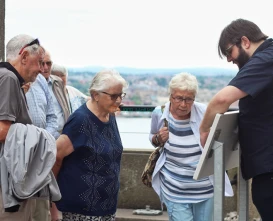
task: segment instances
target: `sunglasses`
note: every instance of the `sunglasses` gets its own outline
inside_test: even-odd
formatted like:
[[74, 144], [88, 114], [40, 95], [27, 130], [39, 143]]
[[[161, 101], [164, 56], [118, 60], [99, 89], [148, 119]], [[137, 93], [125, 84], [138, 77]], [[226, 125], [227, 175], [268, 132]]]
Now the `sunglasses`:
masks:
[[41, 64], [43, 67], [46, 63], [47, 66], [52, 66], [52, 61], [48, 61], [46, 62], [42, 62]]
[[40, 46], [40, 43], [38, 39], [34, 39], [34, 40], [27, 44], [19, 51], [19, 54], [20, 56], [25, 48], [33, 45], [36, 44], [39, 46]]

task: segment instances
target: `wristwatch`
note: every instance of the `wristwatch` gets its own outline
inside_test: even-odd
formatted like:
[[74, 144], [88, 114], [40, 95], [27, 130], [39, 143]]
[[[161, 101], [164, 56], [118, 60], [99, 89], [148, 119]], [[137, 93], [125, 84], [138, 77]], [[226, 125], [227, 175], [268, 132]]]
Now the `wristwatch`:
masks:
[[158, 146], [160, 145], [160, 143], [158, 139], [158, 133], [157, 135], [156, 133], [155, 138], [156, 144], [155, 142], [156, 146]]

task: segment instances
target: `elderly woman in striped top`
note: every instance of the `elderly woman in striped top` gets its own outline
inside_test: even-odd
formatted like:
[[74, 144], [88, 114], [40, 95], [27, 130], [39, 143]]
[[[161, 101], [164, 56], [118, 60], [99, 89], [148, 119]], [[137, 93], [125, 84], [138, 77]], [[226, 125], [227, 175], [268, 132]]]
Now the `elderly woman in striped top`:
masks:
[[[157, 163], [153, 174], [152, 185], [156, 193], [159, 195], [161, 202], [165, 204], [168, 212], [169, 220], [174, 221], [209, 221], [213, 220], [213, 195], [214, 189], [211, 177], [207, 177], [197, 181], [193, 179], [193, 176], [202, 153], [202, 147], [200, 143], [199, 128], [202, 119], [206, 109], [205, 105], [194, 101], [198, 90], [198, 83], [196, 77], [187, 73], [181, 73], [174, 76], [169, 83], [169, 102], [165, 104], [163, 114], [160, 106], [156, 107], [152, 114], [151, 129], [149, 138], [152, 144], [155, 146], [165, 143], [163, 151]], [[228, 178], [226, 175], [226, 186], [225, 190], [227, 196], [232, 196], [233, 192]], [[164, 119], [168, 120], [168, 127], [164, 127]]]

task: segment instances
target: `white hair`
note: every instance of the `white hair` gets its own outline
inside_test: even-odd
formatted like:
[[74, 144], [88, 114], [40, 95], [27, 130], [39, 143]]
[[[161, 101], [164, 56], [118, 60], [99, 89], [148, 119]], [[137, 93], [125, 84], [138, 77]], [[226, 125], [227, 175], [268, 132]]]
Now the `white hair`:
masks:
[[60, 65], [53, 63], [51, 71], [52, 76], [53, 75], [57, 75], [54, 73], [58, 72], [62, 73], [64, 76], [68, 77], [68, 71], [66, 67], [62, 65]]
[[119, 72], [113, 69], [104, 69], [96, 74], [93, 79], [92, 79], [90, 88], [89, 89], [90, 94], [94, 91], [103, 91], [111, 87], [116, 85], [121, 84], [123, 85], [123, 89], [125, 89], [128, 87], [128, 83], [126, 81], [119, 73]]
[[190, 91], [194, 93], [195, 96], [198, 92], [198, 83], [196, 78], [194, 75], [187, 73], [180, 73], [176, 75], [175, 75], [171, 80], [169, 84], [169, 92], [170, 94], [176, 89]]
[[[28, 35], [22, 34], [21, 34], [14, 37], [7, 43], [6, 48], [6, 59], [7, 61], [11, 61], [15, 60], [19, 57], [19, 53], [22, 48], [34, 40], [34, 38]], [[25, 48], [30, 54], [38, 53], [39, 51], [39, 45], [35, 44]]]

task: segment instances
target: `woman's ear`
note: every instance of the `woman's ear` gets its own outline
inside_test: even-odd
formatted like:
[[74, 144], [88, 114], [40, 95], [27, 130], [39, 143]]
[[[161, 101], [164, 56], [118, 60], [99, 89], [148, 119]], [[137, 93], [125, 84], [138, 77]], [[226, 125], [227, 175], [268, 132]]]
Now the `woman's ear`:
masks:
[[99, 93], [95, 91], [94, 90], [91, 94], [92, 100], [96, 101], [97, 103], [99, 99]]

